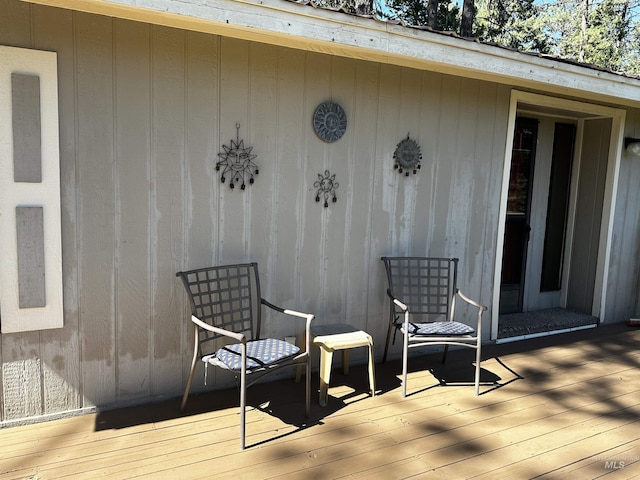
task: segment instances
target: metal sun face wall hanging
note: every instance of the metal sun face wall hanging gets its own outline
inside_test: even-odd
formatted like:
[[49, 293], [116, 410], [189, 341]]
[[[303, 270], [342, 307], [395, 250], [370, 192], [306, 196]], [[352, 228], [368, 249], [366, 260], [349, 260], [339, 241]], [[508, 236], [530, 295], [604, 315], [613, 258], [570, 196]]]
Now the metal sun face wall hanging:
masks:
[[407, 138], [398, 143], [393, 156], [395, 161], [394, 168], [398, 170], [400, 174], [404, 172], [406, 176], [409, 176], [411, 170], [413, 174], [417, 174], [417, 170], [421, 168], [420, 161], [422, 159], [422, 155], [420, 151], [420, 146], [413, 140], [410, 138], [408, 133]]
[[313, 116], [313, 123], [314, 129], [319, 138], [329, 143], [339, 140], [345, 134], [347, 123], [347, 117], [342, 107], [338, 104], [330, 101], [327, 101], [320, 104], [316, 109]]
[[229, 146], [225, 145], [222, 146], [224, 152], [217, 153], [221, 160], [216, 163], [216, 171], [222, 170], [221, 179], [221, 183], [225, 183], [228, 177], [230, 188], [233, 190], [236, 184], [241, 184], [241, 190], [245, 189], [247, 178], [249, 184], [254, 184], [254, 173], [256, 176], [259, 172], [257, 165], [252, 161], [258, 156], [251, 153], [253, 147], [244, 147], [244, 140], [239, 140], [239, 132], [240, 124], [236, 123], [237, 134], [235, 142], [232, 138]]
[[330, 197], [334, 203], [337, 201], [336, 189], [339, 187], [339, 183], [335, 181], [336, 174], [331, 174], [329, 170], [325, 170], [324, 174], [318, 174], [318, 180], [314, 182], [314, 186], [317, 190], [315, 200], [316, 202], [320, 202], [321, 196], [324, 200], [324, 207], [328, 207], [328, 201]]

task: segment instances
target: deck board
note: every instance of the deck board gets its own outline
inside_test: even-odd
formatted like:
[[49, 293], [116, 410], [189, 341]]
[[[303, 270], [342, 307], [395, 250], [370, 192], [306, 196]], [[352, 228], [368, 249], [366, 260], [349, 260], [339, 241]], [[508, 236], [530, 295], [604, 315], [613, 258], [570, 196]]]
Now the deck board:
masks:
[[[408, 398], [401, 398], [398, 359], [376, 366], [378, 395], [369, 398], [366, 365], [353, 366], [348, 377], [335, 370], [327, 408], [320, 408], [314, 395], [311, 418], [304, 419], [303, 386], [286, 379], [254, 386], [248, 394], [247, 451], [238, 450], [239, 418], [234, 390], [192, 396], [183, 415], [179, 411], [179, 399], [0, 430], [0, 479], [124, 478], [212, 478], [233, 475], [234, 479], [365, 478], [596, 478], [600, 477], [631, 478], [640, 474], [640, 330], [616, 325], [500, 345], [487, 345], [483, 350], [483, 379], [493, 383], [483, 384], [480, 397], [473, 396], [473, 387], [466, 385], [440, 385], [440, 380], [469, 382], [473, 375], [470, 351], [453, 351], [444, 367], [435, 355], [411, 358]], [[314, 373], [314, 390], [319, 381]]]

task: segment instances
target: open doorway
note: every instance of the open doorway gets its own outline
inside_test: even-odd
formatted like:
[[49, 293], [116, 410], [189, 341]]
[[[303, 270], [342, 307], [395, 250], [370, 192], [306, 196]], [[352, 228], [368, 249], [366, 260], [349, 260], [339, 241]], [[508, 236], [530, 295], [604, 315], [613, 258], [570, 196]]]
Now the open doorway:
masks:
[[515, 125], [506, 212], [499, 308], [500, 315], [521, 312], [544, 307], [551, 308], [560, 306], [563, 286], [564, 261], [567, 233], [573, 158], [575, 149], [576, 123], [571, 119], [531, 114], [527, 116], [517, 116]]
[[[510, 114], [508, 146], [506, 151], [496, 269], [497, 284], [494, 289], [494, 303], [497, 307], [492, 313], [492, 338], [496, 339], [506, 331], [504, 322], [517, 318], [519, 322], [542, 322], [547, 326], [531, 325], [525, 331], [542, 331], [566, 330], [565, 322], [575, 320], [579, 326], [596, 323], [601, 318], [606, 292], [605, 278], [608, 264], [612, 214], [620, 155], [620, 140], [625, 112], [605, 107], [514, 91]], [[561, 329], [553, 326], [562, 322]]]

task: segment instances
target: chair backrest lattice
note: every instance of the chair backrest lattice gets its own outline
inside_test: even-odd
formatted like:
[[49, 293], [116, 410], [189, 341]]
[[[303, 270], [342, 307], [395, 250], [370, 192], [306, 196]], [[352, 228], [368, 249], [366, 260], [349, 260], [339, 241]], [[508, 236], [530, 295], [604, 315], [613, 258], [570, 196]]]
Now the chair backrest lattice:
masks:
[[[192, 314], [209, 325], [238, 333], [245, 333], [249, 340], [259, 338], [260, 332], [261, 315], [260, 300], [261, 296], [257, 263], [248, 263], [210, 267], [176, 273], [182, 280], [190, 299]], [[201, 350], [205, 343], [214, 341], [222, 335], [201, 328], [199, 334]]]
[[[422, 320], [430, 321], [439, 320], [451, 320], [452, 313], [451, 309], [453, 297], [456, 291], [457, 271], [458, 258], [396, 257], [383, 257], [387, 275], [389, 288], [394, 298], [398, 299], [406, 305], [413, 317], [422, 316]], [[392, 303], [392, 307], [396, 316], [401, 313], [399, 307]]]

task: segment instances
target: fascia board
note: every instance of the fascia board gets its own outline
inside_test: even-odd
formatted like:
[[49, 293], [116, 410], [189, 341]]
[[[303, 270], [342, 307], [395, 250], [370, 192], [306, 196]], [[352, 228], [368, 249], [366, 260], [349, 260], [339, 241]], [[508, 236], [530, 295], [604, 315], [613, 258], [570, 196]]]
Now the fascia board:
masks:
[[528, 88], [595, 101], [634, 107], [640, 107], [640, 80], [596, 69], [524, 53], [441, 34], [407, 27], [389, 22], [384, 22], [282, 0], [263, 0], [257, 1], [233, 0], [22, 0], [27, 2], [219, 35], [309, 51], [444, 73], [505, 84], [520, 88]]

